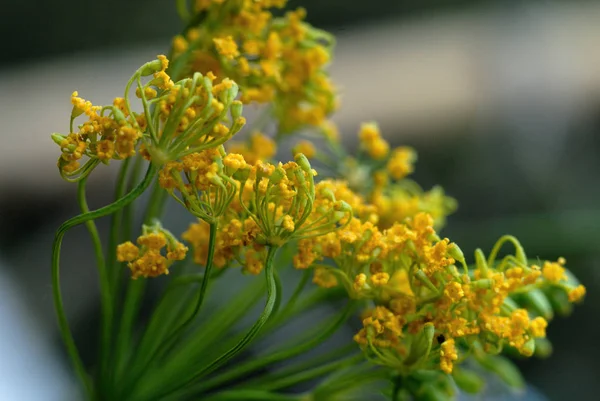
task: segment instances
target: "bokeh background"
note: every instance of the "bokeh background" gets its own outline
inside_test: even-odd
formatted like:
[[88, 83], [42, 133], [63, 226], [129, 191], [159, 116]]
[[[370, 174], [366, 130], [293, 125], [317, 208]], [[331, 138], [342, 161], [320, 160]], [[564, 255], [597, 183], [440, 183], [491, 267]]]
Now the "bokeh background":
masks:
[[[415, 179], [426, 188], [440, 183], [461, 205], [443, 232], [467, 251], [479, 247], [488, 251], [498, 237], [507, 232], [519, 237], [532, 258], [554, 259], [562, 255], [588, 289], [586, 301], [568, 318], [554, 320], [547, 334], [556, 347], [550, 359], [518, 361], [529, 383], [549, 400], [597, 400], [600, 393], [600, 327], [596, 321], [600, 310], [600, 1], [432, 0], [424, 2], [414, 0], [328, 1], [290, 1], [290, 6], [306, 6], [310, 22], [338, 34], [336, 61], [330, 69], [342, 92], [342, 108], [336, 118], [350, 147], [355, 146], [355, 134], [361, 121], [377, 120], [392, 145], [411, 144], [420, 153]], [[53, 232], [62, 221], [76, 213], [75, 188], [61, 181], [54, 167], [58, 151], [48, 136], [52, 132], [66, 132], [71, 105], [68, 98], [73, 90], [99, 104], [119, 95], [132, 70], [157, 54], [166, 52], [170, 37], [181, 29], [173, 1], [143, 0], [93, 2], [89, 0], [3, 0], [1, 9], [0, 124], [0, 400], [62, 400], [77, 399], [56, 326], [51, 294], [49, 258]], [[84, 229], [68, 236], [63, 255], [65, 300], [80, 344], [88, 354], [95, 348], [95, 329], [98, 306], [96, 278]], [[112, 196], [110, 167], [91, 179], [90, 198], [93, 207], [107, 203]], [[168, 213], [174, 233], [182, 232], [189, 219], [174, 209]]]

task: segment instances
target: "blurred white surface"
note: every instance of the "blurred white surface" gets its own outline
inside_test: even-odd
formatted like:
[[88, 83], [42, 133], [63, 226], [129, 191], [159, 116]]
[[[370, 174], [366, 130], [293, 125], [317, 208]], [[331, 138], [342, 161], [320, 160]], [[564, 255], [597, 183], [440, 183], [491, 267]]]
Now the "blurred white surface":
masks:
[[76, 399], [76, 387], [65, 366], [61, 364], [56, 349], [48, 342], [53, 336], [48, 336], [46, 330], [40, 330], [18, 292], [18, 288], [13, 281], [2, 273], [7, 270], [0, 264], [0, 400], [29, 401], [67, 401]]

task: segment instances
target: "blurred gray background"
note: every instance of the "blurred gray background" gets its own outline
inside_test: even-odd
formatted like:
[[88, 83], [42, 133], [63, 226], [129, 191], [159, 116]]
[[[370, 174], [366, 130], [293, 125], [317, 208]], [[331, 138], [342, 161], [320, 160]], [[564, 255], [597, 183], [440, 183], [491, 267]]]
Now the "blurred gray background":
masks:
[[[355, 134], [361, 121], [378, 120], [385, 136], [393, 145], [410, 144], [420, 154], [414, 178], [426, 188], [440, 183], [460, 204], [444, 232], [465, 251], [480, 247], [488, 251], [499, 236], [509, 232], [521, 239], [531, 258], [552, 259], [562, 255], [588, 289], [586, 301], [569, 319], [556, 318], [547, 332], [556, 349], [550, 359], [519, 361], [528, 381], [550, 400], [597, 400], [600, 389], [598, 306], [600, 299], [600, 44], [600, 1], [411, 0], [329, 1], [292, 1], [289, 6], [305, 5], [310, 21], [339, 35], [332, 75], [342, 92], [342, 108], [335, 118], [350, 146], [355, 146]], [[128, 77], [140, 64], [167, 50], [169, 38], [181, 29], [173, 2], [150, 0], [92, 2], [88, 0], [35, 1], [5, 0], [2, 4], [0, 84], [0, 386], [0, 400], [65, 400], [73, 392], [52, 306], [49, 258], [53, 232], [63, 220], [76, 214], [75, 186], [62, 182], [54, 166], [59, 151], [49, 138], [51, 132], [67, 132], [72, 90], [98, 104], [119, 96]], [[91, 248], [83, 228], [67, 236], [63, 252], [65, 302], [83, 350], [95, 348], [95, 318], [98, 314], [97, 280], [89, 255]], [[92, 208], [111, 201], [113, 168], [101, 168], [93, 176], [89, 195]], [[190, 220], [178, 207], [169, 208], [169, 228], [179, 235]]]

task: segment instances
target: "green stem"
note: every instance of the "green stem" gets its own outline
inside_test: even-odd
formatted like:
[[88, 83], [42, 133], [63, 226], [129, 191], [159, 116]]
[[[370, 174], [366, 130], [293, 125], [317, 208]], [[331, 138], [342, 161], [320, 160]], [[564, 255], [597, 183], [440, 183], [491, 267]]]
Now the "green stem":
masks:
[[[100, 375], [102, 381], [106, 372], [107, 358], [109, 354], [112, 328], [113, 312], [113, 300], [111, 292], [110, 283], [101, 242], [97, 227], [93, 219], [85, 222], [86, 227], [92, 240], [100, 284], [101, 304], [102, 315], [101, 324], [102, 329], [101, 340], [101, 345], [99, 349]], [[87, 176], [78, 181], [77, 199], [80, 209], [83, 214], [88, 213], [89, 209], [86, 198], [86, 190]]]
[[331, 399], [335, 395], [339, 396], [345, 393], [352, 393], [353, 389], [362, 387], [369, 382], [374, 382], [378, 380], [389, 378], [389, 372], [384, 369], [374, 369], [370, 363], [354, 370], [340, 374], [336, 371], [326, 379], [328, 382], [316, 389], [313, 394], [316, 399]]
[[357, 346], [353, 343], [349, 343], [338, 349], [320, 354], [306, 361], [300, 362], [278, 370], [246, 381], [233, 387], [260, 388], [267, 383], [306, 371], [336, 359], [348, 356], [356, 351]]
[[67, 231], [74, 227], [110, 214], [119, 210], [136, 199], [145, 191], [152, 181], [157, 171], [155, 167], [151, 165], [148, 170], [144, 179], [138, 186], [125, 196], [117, 201], [96, 210], [78, 215], [68, 220], [61, 225], [56, 232], [53, 244], [52, 257], [52, 273], [53, 299], [57, 315], [60, 332], [77, 375], [84, 387], [89, 398], [92, 398], [93, 393], [92, 384], [86, 372], [73, 337], [64, 308], [60, 286], [60, 254], [62, 241]]
[[276, 317], [277, 319], [281, 318], [285, 318], [289, 312], [293, 309], [298, 299], [301, 295], [304, 288], [308, 282], [310, 278], [311, 274], [311, 269], [305, 269], [302, 275], [302, 277], [293, 293], [283, 309]]
[[[116, 365], [116, 377], [122, 377], [130, 353], [133, 334], [134, 323], [141, 304], [147, 281], [139, 280], [130, 280], [127, 286], [122, 316], [120, 322], [115, 353], [119, 359]], [[150, 224], [154, 218], [159, 216], [164, 205], [164, 197], [162, 197], [164, 192], [158, 183], [155, 183], [147, 205], [144, 220], [144, 224]]]
[[229, 401], [238, 400], [249, 401], [253, 400], [260, 401], [298, 401], [304, 399], [299, 395], [294, 395], [276, 394], [261, 390], [232, 390], [216, 394], [202, 399], [206, 401]]
[[326, 374], [352, 365], [364, 359], [364, 355], [360, 353], [345, 359], [339, 360], [304, 371], [281, 379], [268, 382], [262, 388], [270, 391], [282, 389], [310, 380], [320, 377]]
[[187, 7], [187, 0], [177, 0], [176, 3], [177, 12], [178, 12], [180, 18], [185, 22], [187, 22], [190, 18], [190, 13]]
[[[115, 299], [118, 295], [117, 290], [117, 282], [120, 271], [116, 265], [116, 249], [119, 238], [119, 232], [122, 228], [123, 214], [123, 210], [119, 210], [111, 216], [110, 229], [107, 252], [107, 260], [106, 264], [108, 268], [111, 281], [111, 286]], [[126, 178], [131, 158], [127, 158], [122, 162], [119, 172], [115, 188], [115, 200], [120, 199], [125, 193], [127, 189], [127, 182]]]
[[[213, 266], [214, 255], [216, 246], [217, 227], [217, 223], [211, 222], [209, 225], [209, 240], [207, 261], [205, 271], [202, 280], [199, 295], [193, 311], [186, 320], [173, 331], [164, 342], [155, 349], [140, 371], [136, 373], [132, 382], [132, 386], [136, 385], [138, 381], [157, 358], [166, 354], [171, 347], [195, 319], [197, 317], [205, 298]], [[138, 366], [134, 362], [133, 366]]]
[[245, 375], [253, 371], [274, 363], [289, 359], [308, 351], [312, 349], [327, 339], [336, 332], [339, 327], [346, 321], [354, 309], [356, 302], [350, 301], [339, 316], [331, 325], [324, 329], [320, 329], [318, 335], [314, 336], [310, 336], [310, 340], [292, 347], [279, 351], [267, 356], [258, 358], [237, 366], [222, 374], [202, 382], [202, 385], [195, 390], [199, 391], [206, 391], [232, 380]]
[[[119, 242], [125, 241], [130, 239], [133, 234], [134, 210], [133, 204], [129, 204], [124, 208], [123, 213], [123, 229], [122, 236], [119, 240]], [[144, 160], [139, 154], [134, 163], [134, 165], [128, 180], [127, 187], [129, 191], [134, 187], [138, 179], [141, 172], [141, 167]], [[118, 288], [120, 289], [122, 279], [122, 275], [119, 273], [119, 284]]]
[[[278, 249], [277, 247], [269, 246], [265, 266], [265, 273], [267, 285], [267, 300], [265, 306], [259, 318], [239, 342], [218, 358], [202, 369], [195, 374], [178, 387], [183, 388], [193, 383], [198, 379], [207, 375], [219, 368], [245, 348], [257, 335], [269, 319], [272, 313], [278, 297], [277, 288], [274, 273], [274, 267], [273, 260]], [[176, 391], [178, 389], [172, 389], [168, 392]]]
[[513, 244], [515, 248], [515, 256], [522, 264], [527, 265], [527, 258], [524, 250], [518, 239], [513, 236], [509, 235], [504, 235], [497, 241], [492, 250], [488, 258], [487, 263], [488, 267], [493, 267], [493, 263], [494, 263], [498, 253], [504, 243], [509, 242]]

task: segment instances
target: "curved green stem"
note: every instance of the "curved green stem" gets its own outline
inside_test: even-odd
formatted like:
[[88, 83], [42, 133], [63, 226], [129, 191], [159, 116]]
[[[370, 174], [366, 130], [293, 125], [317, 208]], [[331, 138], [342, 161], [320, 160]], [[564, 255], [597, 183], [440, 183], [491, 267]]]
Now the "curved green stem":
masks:
[[286, 377], [298, 374], [298, 373], [309, 370], [335, 360], [349, 356], [355, 352], [358, 346], [354, 343], [349, 343], [342, 347], [328, 352], [326, 351], [308, 360], [295, 363], [290, 366], [284, 367], [274, 372], [270, 372], [267, 374], [256, 377], [234, 386], [234, 388], [260, 388], [264, 385], [275, 380], [279, 380]]
[[509, 242], [513, 244], [515, 248], [515, 256], [522, 264], [527, 265], [527, 258], [524, 250], [521, 244], [515, 236], [509, 235], [504, 235], [498, 240], [491, 251], [487, 261], [487, 265], [492, 267], [495, 260], [499, 251], [505, 242]]
[[[107, 258], [106, 265], [110, 270], [109, 272], [113, 294], [117, 296], [117, 282], [119, 274], [119, 269], [115, 266], [116, 260], [116, 249], [119, 238], [119, 232], [122, 228], [123, 215], [123, 211], [121, 209], [112, 215], [110, 226], [111, 227], [109, 236], [107, 252]], [[127, 158], [122, 162], [119, 172], [115, 188], [115, 200], [120, 199], [125, 193], [127, 189], [127, 182], [126, 178], [131, 158]]]
[[[114, 310], [112, 294], [109, 277], [100, 238], [96, 224], [93, 220], [84, 222], [92, 240], [100, 284], [102, 318], [101, 323], [102, 330], [101, 339], [101, 345], [99, 349], [99, 354], [101, 378], [104, 378], [109, 353], [112, 329], [112, 323]], [[82, 213], [88, 213], [89, 209], [86, 198], [86, 189], [87, 177], [78, 182], [77, 200]]]
[[276, 319], [285, 318], [289, 312], [293, 309], [298, 299], [301, 295], [304, 288], [310, 279], [311, 271], [310, 269], [305, 269], [302, 275], [302, 277], [293, 293], [281, 312], [276, 316]]
[[364, 359], [364, 355], [361, 353], [352, 356], [348, 358], [336, 361], [307, 370], [281, 379], [268, 382], [263, 385], [263, 389], [271, 391], [277, 390], [289, 387], [294, 385], [300, 383], [320, 377], [328, 373], [351, 366]]
[[[214, 255], [216, 246], [217, 224], [213, 222], [209, 224], [209, 238], [207, 262], [204, 275], [201, 282], [201, 286], [196, 304], [193, 311], [186, 320], [173, 331], [163, 343], [158, 346], [144, 364], [142, 369], [136, 373], [132, 382], [132, 386], [135, 386], [144, 373], [158, 357], [165, 355], [180, 335], [185, 331], [198, 315], [206, 295], [207, 290], [213, 266]], [[184, 280], [185, 284], [190, 280]], [[138, 366], [135, 362], [133, 365]]]
[[[130, 352], [133, 328], [136, 316], [139, 310], [146, 285], [146, 280], [130, 280], [127, 287], [123, 309], [119, 325], [115, 353], [118, 359], [116, 366], [116, 377], [120, 377], [123, 373]], [[158, 183], [156, 183], [149, 198], [144, 217], [144, 224], [151, 224], [153, 220], [159, 216], [163, 208], [165, 199], [164, 192]]]
[[61, 334], [77, 375], [82, 383], [89, 397], [92, 398], [92, 384], [86, 372], [73, 337], [64, 308], [60, 286], [60, 252], [63, 238], [67, 231], [74, 227], [95, 219], [108, 215], [117, 211], [133, 201], [145, 191], [152, 181], [156, 173], [156, 168], [151, 165], [148, 169], [146, 176], [142, 182], [133, 190], [125, 196], [113, 203], [93, 211], [81, 214], [68, 220], [61, 225], [56, 232], [52, 252], [52, 273], [53, 299], [57, 315], [58, 322]]
[[[259, 318], [239, 342], [215, 360], [195, 374], [189, 379], [184, 382], [179, 388], [185, 387], [191, 384], [200, 378], [209, 374], [219, 368], [245, 348], [256, 336], [269, 319], [272, 313], [278, 297], [277, 288], [274, 273], [274, 267], [273, 260], [278, 249], [277, 247], [270, 246], [268, 252], [265, 264], [265, 273], [267, 284], [267, 300], [264, 308]], [[178, 389], [172, 389], [168, 392], [176, 391]]]
[[350, 301], [339, 316], [333, 323], [324, 329], [319, 330], [319, 334], [313, 337], [308, 341], [263, 357], [259, 357], [243, 364], [237, 366], [220, 375], [202, 382], [201, 386], [195, 389], [198, 391], [206, 391], [258, 369], [274, 363], [289, 359], [308, 351], [315, 347], [327, 339], [336, 332], [339, 327], [346, 321], [353, 311], [356, 304], [356, 301]]

